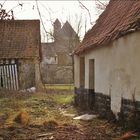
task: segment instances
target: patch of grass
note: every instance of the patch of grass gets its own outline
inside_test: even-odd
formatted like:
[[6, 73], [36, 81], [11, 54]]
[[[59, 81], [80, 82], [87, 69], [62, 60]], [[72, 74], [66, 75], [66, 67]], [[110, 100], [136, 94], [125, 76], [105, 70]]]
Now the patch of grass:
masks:
[[57, 95], [53, 96], [53, 100], [58, 104], [62, 105], [63, 103], [64, 105], [71, 104], [73, 102], [74, 98], [74, 94], [61, 94], [63, 95], [55, 94]]
[[130, 139], [133, 140], [140, 140], [140, 136], [137, 136], [137, 137]]
[[[62, 122], [67, 122], [68, 120], [68, 118], [64, 117], [61, 113], [59, 109], [62, 106], [71, 104], [72, 101], [73, 103], [73, 94], [42, 94], [36, 93], [38, 94], [34, 94], [27, 96], [26, 94], [26, 98], [23, 94], [23, 99], [21, 95], [20, 98], [15, 98], [15, 96], [11, 97], [10, 95], [6, 97], [0, 97], [0, 105], [1, 107], [0, 114], [8, 114], [9, 117], [8, 118], [6, 121], [6, 125], [13, 124], [14, 124], [14, 119], [18, 114], [20, 111], [24, 110], [30, 115], [31, 119], [30, 123], [33, 124], [37, 124], [39, 125], [44, 123], [42, 122], [52, 119], [54, 119], [61, 123]], [[73, 108], [69, 108], [71, 113], [72, 111], [73, 113]], [[71, 121], [70, 119], [69, 121]], [[69, 110], [68, 111], [69, 113]]]
[[57, 85], [51, 84], [53, 85], [49, 84], [47, 84], [45, 85], [46, 89], [60, 90], [74, 90], [74, 86], [72, 85]]

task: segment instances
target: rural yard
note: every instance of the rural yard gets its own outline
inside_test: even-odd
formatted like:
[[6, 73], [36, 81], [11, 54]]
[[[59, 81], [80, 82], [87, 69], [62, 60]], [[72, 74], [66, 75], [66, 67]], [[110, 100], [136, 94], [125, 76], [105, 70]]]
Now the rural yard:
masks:
[[[64, 87], [59, 87], [61, 88], [55, 87], [58, 89], [52, 93], [27, 93], [4, 93], [0, 95], [0, 104], [1, 108], [0, 113], [0, 140], [113, 140], [111, 139], [117, 140], [121, 140], [120, 137], [125, 134], [125, 130], [115, 124], [110, 123], [106, 120], [96, 118], [90, 121], [74, 120], [74, 116], [81, 115], [85, 113], [80, 111], [73, 106], [73, 102], [74, 96], [73, 91], [68, 89], [67, 87], [64, 94]], [[50, 90], [55, 88], [49, 87]], [[57, 94], [57, 90], [59, 90], [59, 93]]]
[[139, 63], [140, 57], [140, 0], [100, 0], [52, 1], [35, 0], [23, 1], [2, 0], [0, 3], [0, 140], [140, 140], [140, 67]]

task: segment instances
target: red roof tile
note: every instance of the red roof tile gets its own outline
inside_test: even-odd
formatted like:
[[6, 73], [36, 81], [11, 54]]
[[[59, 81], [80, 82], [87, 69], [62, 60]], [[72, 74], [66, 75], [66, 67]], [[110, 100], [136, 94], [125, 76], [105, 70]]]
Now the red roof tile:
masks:
[[140, 0], [110, 0], [110, 2], [103, 13], [100, 16], [96, 23], [92, 28], [92, 29], [87, 32], [80, 46], [75, 50], [75, 54], [80, 54], [85, 52], [86, 51], [96, 47], [102, 46], [129, 33], [136, 31], [140, 29]]
[[40, 57], [40, 48], [41, 44], [40, 37], [40, 24], [39, 20], [4, 20], [0, 21], [0, 58], [29, 58]]

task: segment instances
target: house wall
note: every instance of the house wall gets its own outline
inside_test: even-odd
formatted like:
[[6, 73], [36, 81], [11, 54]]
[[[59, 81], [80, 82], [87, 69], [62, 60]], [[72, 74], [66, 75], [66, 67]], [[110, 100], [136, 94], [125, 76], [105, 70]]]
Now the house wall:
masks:
[[[94, 87], [95, 92], [99, 95], [102, 94], [110, 98], [111, 109], [116, 116], [121, 110], [121, 105], [122, 99], [128, 100], [132, 101], [132, 94], [135, 94], [135, 99], [140, 102], [140, 67], [139, 63], [140, 57], [140, 48], [139, 46], [140, 42], [139, 38], [140, 36], [140, 32], [136, 32], [131, 34], [130, 34], [120, 38], [107, 46], [102, 47], [97, 49], [95, 49], [85, 54], [85, 89], [89, 89], [89, 83], [91, 78], [94, 78], [95, 83], [95, 89]], [[80, 81], [79, 74], [80, 70], [78, 69], [79, 65], [79, 57], [75, 56], [75, 86], [78, 90], [80, 87]], [[89, 61], [90, 59], [94, 59], [95, 66], [94, 67], [95, 77], [91, 77], [89, 74]]]

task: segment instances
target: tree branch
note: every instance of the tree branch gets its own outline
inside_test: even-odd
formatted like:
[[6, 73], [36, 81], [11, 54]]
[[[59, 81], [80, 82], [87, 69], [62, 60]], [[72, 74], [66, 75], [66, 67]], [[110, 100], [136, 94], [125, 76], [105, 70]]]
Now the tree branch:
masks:
[[89, 9], [79, 0], [78, 1], [82, 9], [85, 9], [88, 13], [90, 20], [90, 24], [93, 25], [93, 23], [91, 19], [91, 15]]

